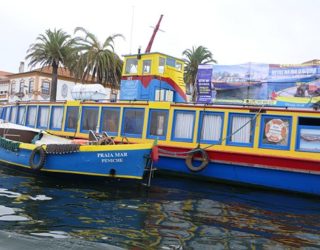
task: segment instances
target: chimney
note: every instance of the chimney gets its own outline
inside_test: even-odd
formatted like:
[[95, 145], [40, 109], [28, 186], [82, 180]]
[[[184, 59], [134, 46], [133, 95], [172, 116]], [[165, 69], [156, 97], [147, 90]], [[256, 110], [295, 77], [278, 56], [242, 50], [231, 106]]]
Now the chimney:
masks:
[[24, 63], [22, 60], [20, 63], [19, 69], [19, 73], [23, 73], [24, 71]]

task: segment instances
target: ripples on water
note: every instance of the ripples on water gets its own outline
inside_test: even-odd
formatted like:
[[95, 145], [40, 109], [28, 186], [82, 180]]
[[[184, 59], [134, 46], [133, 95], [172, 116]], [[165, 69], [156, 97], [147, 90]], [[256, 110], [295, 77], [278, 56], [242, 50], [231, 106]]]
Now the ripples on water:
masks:
[[[128, 249], [273, 249], [304, 248], [311, 249], [320, 247], [320, 199], [313, 197], [307, 197], [284, 193], [279, 193], [225, 185], [188, 180], [159, 177], [154, 178], [151, 189], [136, 184], [132, 185], [127, 183], [87, 181], [82, 179], [63, 179], [59, 177], [39, 177], [31, 176], [9, 170], [0, 169], [0, 231], [8, 233], [12, 232], [38, 240], [37, 249], [45, 249], [43, 239], [59, 239], [59, 241], [80, 240], [87, 242], [93, 242], [104, 243]], [[71, 246], [67, 244], [66, 249]]]

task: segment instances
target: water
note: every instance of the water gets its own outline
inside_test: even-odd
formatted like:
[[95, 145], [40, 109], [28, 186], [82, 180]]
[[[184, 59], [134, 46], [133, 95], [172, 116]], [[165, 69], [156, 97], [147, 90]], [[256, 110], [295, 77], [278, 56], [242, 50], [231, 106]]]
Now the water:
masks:
[[320, 249], [320, 198], [248, 188], [174, 178], [156, 176], [150, 189], [137, 184], [119, 182], [91, 181], [80, 179], [66, 179], [59, 177], [38, 177], [0, 167], [0, 249], [113, 249], [112, 246], [128, 249], [273, 249], [301, 248], [310, 249]]

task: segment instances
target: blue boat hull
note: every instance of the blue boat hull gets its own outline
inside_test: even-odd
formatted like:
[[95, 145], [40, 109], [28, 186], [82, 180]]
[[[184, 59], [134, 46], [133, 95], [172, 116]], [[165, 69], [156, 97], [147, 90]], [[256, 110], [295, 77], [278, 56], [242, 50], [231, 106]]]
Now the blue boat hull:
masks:
[[[142, 179], [144, 174], [146, 162], [146, 158], [145, 156], [150, 154], [150, 149], [144, 149], [130, 150], [121, 149], [109, 151], [102, 150], [90, 151], [82, 151], [66, 154], [48, 154], [46, 155], [44, 164], [40, 171], [60, 173], [85, 175], [92, 176], [103, 176], [116, 178], [137, 179]], [[30, 159], [32, 150], [22, 148], [15, 152], [1, 148], [0, 149], [0, 161], [8, 165], [14, 165], [31, 171], [35, 171], [30, 166]], [[38, 161], [39, 156], [37, 154], [34, 161]]]
[[260, 186], [262, 187], [309, 194], [316, 195], [320, 195], [320, 175], [304, 172], [287, 171], [269, 168], [243, 166], [229, 163], [228, 164], [215, 162], [210, 162], [206, 168], [198, 172], [193, 172], [189, 170], [183, 158], [163, 157], [163, 155], [155, 165], [159, 170], [174, 174], [175, 173], [183, 174], [188, 176], [197, 177], [201, 179], [221, 181], [228, 182], [232, 182], [240, 184]]

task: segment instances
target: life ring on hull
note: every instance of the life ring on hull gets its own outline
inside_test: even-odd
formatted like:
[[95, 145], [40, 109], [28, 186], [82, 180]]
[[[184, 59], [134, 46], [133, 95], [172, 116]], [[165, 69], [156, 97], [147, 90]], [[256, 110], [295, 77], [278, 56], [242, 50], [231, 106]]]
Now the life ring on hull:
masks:
[[[197, 172], [201, 171], [206, 168], [209, 162], [209, 159], [207, 154], [205, 150], [199, 148], [194, 150], [190, 153], [187, 155], [186, 160], [186, 164], [189, 170], [193, 172]], [[193, 166], [192, 162], [194, 157], [197, 153], [200, 153], [201, 155], [201, 164], [198, 166]]]
[[[31, 169], [36, 170], [40, 170], [43, 166], [45, 162], [46, 157], [46, 153], [42, 146], [39, 146], [32, 150], [29, 160], [29, 162]], [[37, 154], [39, 158], [38, 161], [35, 161], [36, 156]]]
[[284, 122], [280, 119], [273, 119], [268, 122], [267, 123], [265, 129], [265, 135], [268, 141], [271, 142], [278, 143], [287, 137], [288, 130], [287, 127]]

